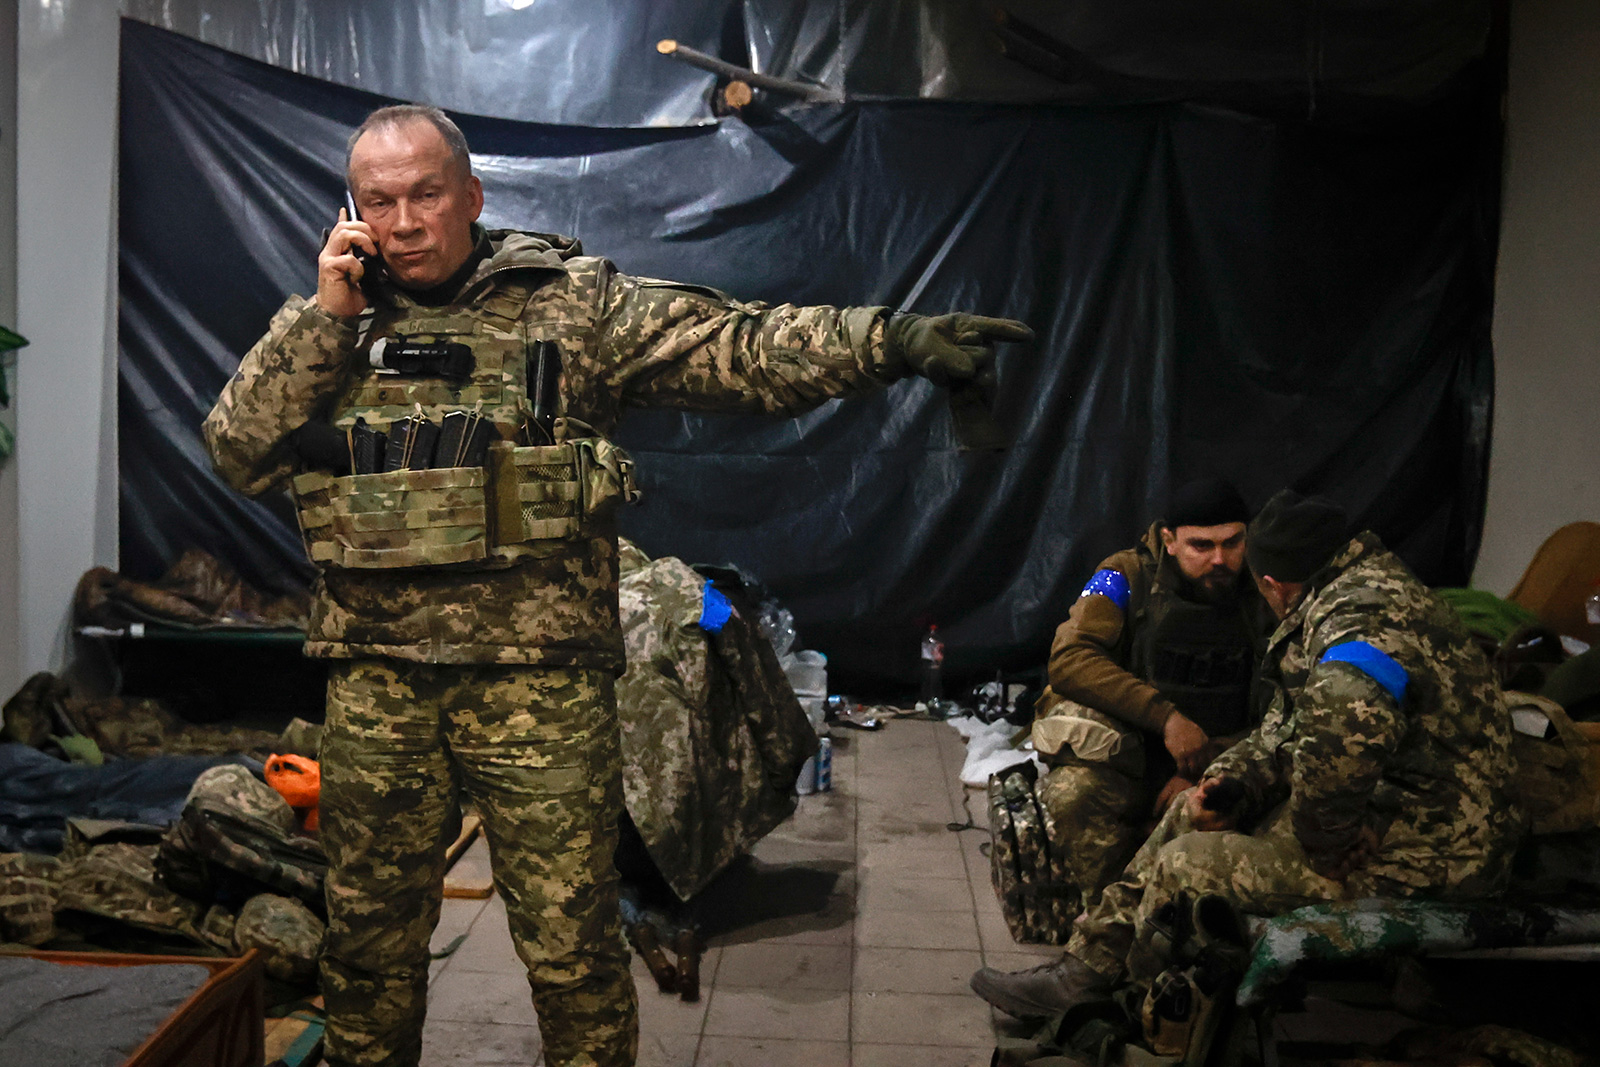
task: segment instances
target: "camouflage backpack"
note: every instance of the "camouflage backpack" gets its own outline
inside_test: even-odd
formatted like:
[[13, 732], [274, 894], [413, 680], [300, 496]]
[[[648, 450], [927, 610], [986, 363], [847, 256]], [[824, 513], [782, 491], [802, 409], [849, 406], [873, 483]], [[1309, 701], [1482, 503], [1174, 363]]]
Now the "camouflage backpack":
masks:
[[993, 774], [988, 782], [992, 882], [1010, 932], [1018, 942], [1065, 944], [1080, 906], [1080, 894], [1051, 845], [1054, 827], [1048, 809], [1038, 801], [1035, 790], [1038, 772], [1035, 762], [1029, 760]]
[[164, 835], [156, 864], [161, 881], [179, 893], [200, 901], [217, 901], [235, 906], [262, 891], [294, 897], [319, 913], [323, 910], [323, 884], [328, 863], [318, 840], [299, 833], [295, 816], [285, 799], [241, 765], [231, 764], [209, 769], [196, 780], [179, 821]]

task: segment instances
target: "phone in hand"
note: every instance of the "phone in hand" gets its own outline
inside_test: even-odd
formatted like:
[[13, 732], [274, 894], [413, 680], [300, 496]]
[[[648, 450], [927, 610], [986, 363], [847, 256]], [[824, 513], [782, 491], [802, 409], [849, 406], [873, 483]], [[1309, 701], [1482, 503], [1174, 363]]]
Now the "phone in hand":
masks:
[[[380, 285], [388, 276], [381, 257], [358, 246], [352, 245], [350, 251], [363, 266], [363, 274], [359, 284], [369, 302], [374, 299]], [[347, 187], [344, 192], [345, 207], [347, 219], [351, 221], [362, 221], [351, 191]]]

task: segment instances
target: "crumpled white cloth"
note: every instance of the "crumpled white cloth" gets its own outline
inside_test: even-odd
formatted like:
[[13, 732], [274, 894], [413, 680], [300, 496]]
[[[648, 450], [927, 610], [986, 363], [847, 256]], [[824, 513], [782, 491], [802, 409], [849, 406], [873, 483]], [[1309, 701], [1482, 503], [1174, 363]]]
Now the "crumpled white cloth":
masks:
[[1017, 727], [1003, 720], [988, 724], [973, 715], [946, 720], [948, 724], [967, 740], [967, 754], [960, 776], [964, 785], [975, 788], [986, 788], [990, 775], [1033, 757], [1042, 776], [1047, 769], [1034, 755], [1032, 741], [1024, 741], [1020, 747], [1012, 747], [1012, 739], [1018, 731]]

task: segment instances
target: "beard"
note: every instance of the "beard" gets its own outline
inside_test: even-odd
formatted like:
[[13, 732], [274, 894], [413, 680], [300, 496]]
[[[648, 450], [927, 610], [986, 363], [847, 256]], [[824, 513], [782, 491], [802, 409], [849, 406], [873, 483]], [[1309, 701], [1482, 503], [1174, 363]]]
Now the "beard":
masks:
[[1234, 599], [1237, 593], [1239, 572], [1231, 570], [1226, 567], [1216, 567], [1188, 583], [1198, 598], [1208, 603], [1217, 603]]

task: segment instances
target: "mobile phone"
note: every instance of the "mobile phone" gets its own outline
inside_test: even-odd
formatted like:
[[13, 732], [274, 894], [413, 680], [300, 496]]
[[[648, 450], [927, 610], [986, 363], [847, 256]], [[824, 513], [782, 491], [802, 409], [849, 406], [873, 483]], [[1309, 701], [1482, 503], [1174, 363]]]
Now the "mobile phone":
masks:
[[[386, 279], [387, 275], [381, 256], [366, 251], [358, 246], [352, 245], [350, 251], [363, 266], [363, 275], [358, 284], [369, 301], [374, 299], [382, 282]], [[347, 219], [351, 221], [363, 221], [357, 208], [352, 192], [346, 187], [344, 194]]]

